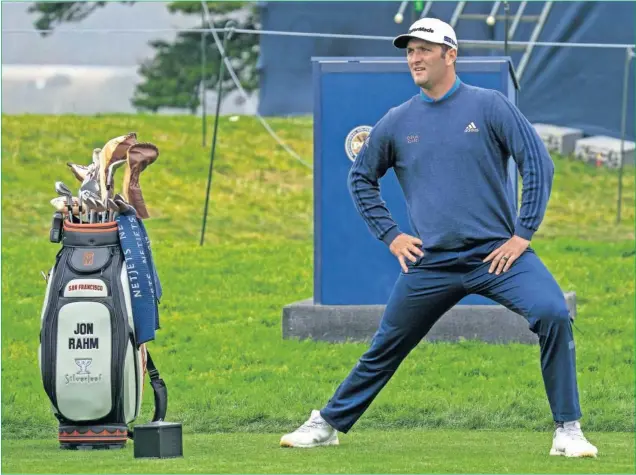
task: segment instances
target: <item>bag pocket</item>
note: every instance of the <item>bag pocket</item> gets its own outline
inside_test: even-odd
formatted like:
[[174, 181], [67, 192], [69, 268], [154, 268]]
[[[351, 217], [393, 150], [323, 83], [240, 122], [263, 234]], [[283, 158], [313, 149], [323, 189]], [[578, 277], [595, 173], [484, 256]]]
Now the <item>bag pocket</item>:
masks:
[[113, 250], [109, 247], [80, 247], [72, 249], [68, 262], [69, 268], [75, 273], [80, 275], [85, 274], [95, 273], [107, 268], [110, 264], [113, 256]]
[[113, 337], [112, 333], [113, 313], [112, 308], [105, 303], [93, 301], [74, 301], [60, 306], [56, 326], [56, 341], [51, 342], [57, 351], [49, 365], [54, 382], [48, 390], [55, 390], [52, 398], [60, 415], [70, 421], [88, 421], [103, 418], [113, 411], [112, 382]]

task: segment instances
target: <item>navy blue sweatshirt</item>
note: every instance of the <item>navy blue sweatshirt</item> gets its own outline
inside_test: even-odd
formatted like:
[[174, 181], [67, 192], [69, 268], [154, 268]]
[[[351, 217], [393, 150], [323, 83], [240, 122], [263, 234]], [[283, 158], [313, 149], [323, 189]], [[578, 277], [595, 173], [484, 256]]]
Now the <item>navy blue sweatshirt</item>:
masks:
[[[514, 234], [530, 241], [544, 217], [551, 190], [554, 168], [550, 155], [533, 127], [513, 103], [498, 91], [470, 86], [457, 79], [454, 87], [441, 99], [434, 101], [421, 93], [389, 111], [373, 128], [350, 170], [348, 186], [355, 205], [373, 234], [388, 245], [401, 232], [381, 197], [379, 181], [389, 169], [393, 168], [405, 197], [411, 226], [415, 235], [421, 239], [425, 250], [449, 250], [462, 249], [491, 240], [511, 238]], [[522, 195], [518, 216], [511, 198], [512, 190], [507, 167], [511, 155], [516, 162], [522, 178]]]

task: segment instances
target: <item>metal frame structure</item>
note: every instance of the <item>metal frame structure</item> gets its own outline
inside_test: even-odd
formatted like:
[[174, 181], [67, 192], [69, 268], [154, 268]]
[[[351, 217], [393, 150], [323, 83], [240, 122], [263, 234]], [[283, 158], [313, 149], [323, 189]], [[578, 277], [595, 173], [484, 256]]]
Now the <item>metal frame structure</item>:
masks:
[[[536, 22], [529, 41], [525, 46], [525, 50], [517, 66], [517, 73], [520, 80], [523, 75], [523, 73], [529, 61], [536, 42], [544, 27], [554, 2], [550, 1], [544, 2], [540, 15], [523, 15], [528, 3], [526, 0], [519, 3], [519, 4], [509, 31], [506, 36], [506, 42], [513, 40], [514, 36], [521, 21], [530, 22]], [[492, 18], [496, 21], [501, 20], [507, 21], [507, 15], [499, 16], [498, 13], [503, 2], [499, 0], [494, 2], [489, 14], [464, 14], [463, 12], [468, 2], [466, 1], [459, 1], [455, 7], [450, 19], [449, 23], [454, 29], [460, 20], [487, 21]], [[399, 22], [403, 21], [403, 17], [408, 3], [407, 1], [402, 1], [395, 17]], [[433, 1], [428, 0], [419, 18], [425, 18], [431, 10]]]

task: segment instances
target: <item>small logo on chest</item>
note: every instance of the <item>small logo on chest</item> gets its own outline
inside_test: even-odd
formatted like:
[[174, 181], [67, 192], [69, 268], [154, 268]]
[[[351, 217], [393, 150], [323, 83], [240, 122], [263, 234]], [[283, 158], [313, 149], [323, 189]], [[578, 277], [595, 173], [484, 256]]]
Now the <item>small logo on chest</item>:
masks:
[[419, 135], [418, 135], [410, 134], [412, 135], [408, 135], [406, 138], [408, 144], [417, 143], [419, 142]]
[[472, 122], [465, 128], [465, 132], [470, 133], [479, 132], [479, 127], [478, 129], [474, 122]]

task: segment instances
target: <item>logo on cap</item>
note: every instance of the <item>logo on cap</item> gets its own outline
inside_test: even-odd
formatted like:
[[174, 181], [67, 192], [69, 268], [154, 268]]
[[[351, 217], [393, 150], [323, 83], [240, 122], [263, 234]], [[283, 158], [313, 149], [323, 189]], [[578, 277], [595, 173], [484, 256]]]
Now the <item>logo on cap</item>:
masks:
[[451, 38], [447, 36], [444, 36], [444, 41], [445, 41], [452, 44], [452, 45], [457, 46], [457, 43]]
[[432, 28], [418, 27], [419, 28], [414, 28], [410, 30], [409, 29], [409, 34], [416, 31], [421, 31], [427, 33], [434, 33], [434, 31]]

